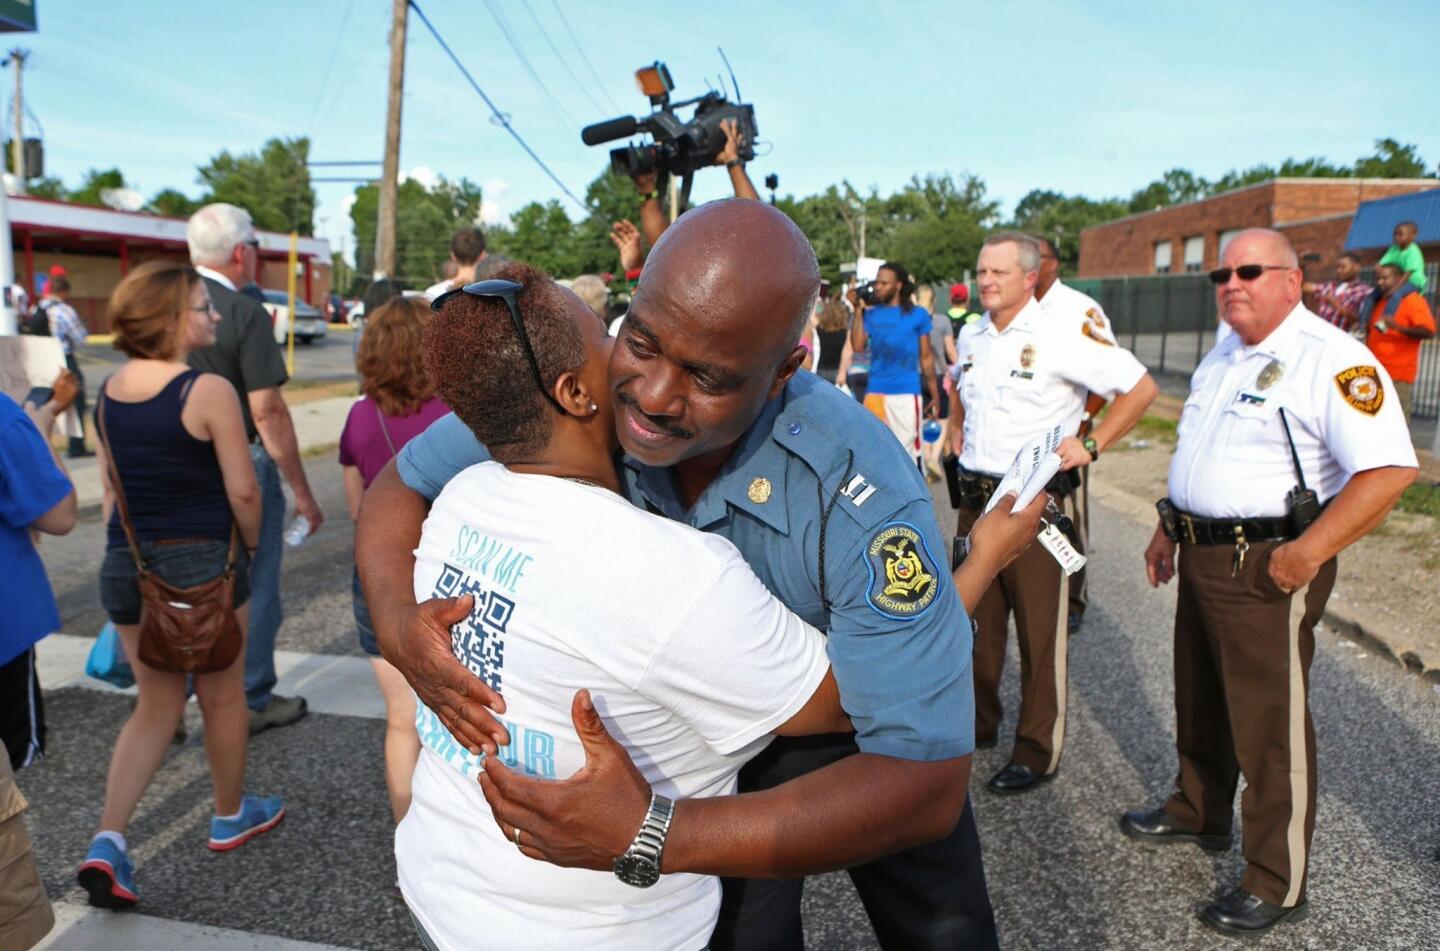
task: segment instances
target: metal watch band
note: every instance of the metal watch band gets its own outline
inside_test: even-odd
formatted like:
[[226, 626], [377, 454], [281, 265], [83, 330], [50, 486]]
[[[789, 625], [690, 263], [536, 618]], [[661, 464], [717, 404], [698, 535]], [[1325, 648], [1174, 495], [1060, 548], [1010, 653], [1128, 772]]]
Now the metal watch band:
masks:
[[630, 847], [626, 851], [625, 855], [639, 857], [653, 864], [658, 871], [674, 809], [673, 801], [652, 791], [652, 798], [642, 825]]

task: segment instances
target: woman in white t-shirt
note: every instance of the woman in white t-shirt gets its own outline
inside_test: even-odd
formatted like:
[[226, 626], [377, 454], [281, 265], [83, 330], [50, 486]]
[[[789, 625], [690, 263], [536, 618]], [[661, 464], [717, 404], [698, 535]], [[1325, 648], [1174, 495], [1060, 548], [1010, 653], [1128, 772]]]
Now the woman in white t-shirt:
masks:
[[[452, 480], [432, 505], [416, 555], [416, 598], [475, 595], [471, 616], [451, 629], [456, 657], [505, 696], [510, 745], [497, 754], [513, 769], [544, 778], [566, 778], [585, 763], [571, 720], [572, 700], [582, 687], [659, 796], [675, 798], [731, 794], [740, 768], [775, 735], [848, 731], [820, 633], [787, 610], [759, 581], [730, 542], [635, 508], [619, 494], [614, 423], [607, 377], [610, 341], [603, 324], [580, 299], [531, 267], [513, 264], [484, 289], [510, 298], [459, 292], [439, 299], [426, 338], [426, 368], [439, 393], [499, 461], [474, 465]], [[423, 704], [416, 719], [423, 746], [414, 779], [412, 808], [397, 830], [396, 852], [402, 891], [423, 933], [440, 948], [704, 948], [718, 916], [721, 886], [715, 877], [672, 873], [645, 890], [625, 885], [611, 873], [562, 868], [527, 858], [497, 828], [477, 780], [484, 761], [462, 748]]]

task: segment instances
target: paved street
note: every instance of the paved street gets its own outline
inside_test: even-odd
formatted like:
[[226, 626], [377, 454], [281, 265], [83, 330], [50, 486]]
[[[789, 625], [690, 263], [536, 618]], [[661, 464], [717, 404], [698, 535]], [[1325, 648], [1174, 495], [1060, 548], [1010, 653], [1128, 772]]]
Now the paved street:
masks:
[[[108, 754], [131, 700], [76, 683], [85, 643], [103, 623], [95, 582], [104, 536], [94, 515], [66, 539], [45, 539], [43, 551], [60, 599], [66, 635], [42, 645], [52, 743], [47, 762], [20, 775], [41, 870], [67, 930], [52, 938], [52, 948], [303, 948], [318, 945], [377, 949], [415, 946], [404, 909], [396, 899], [381, 762], [382, 721], [350, 621], [349, 581], [352, 537], [332, 456], [306, 462], [329, 519], [320, 534], [286, 556], [286, 622], [280, 638], [287, 683], [302, 683], [316, 712], [297, 726], [264, 734], [252, 743], [248, 786], [285, 795], [291, 814], [277, 830], [230, 854], [211, 854], [203, 846], [211, 806], [197, 710], [186, 714], [191, 736], [169, 756], [129, 832], [143, 898], [141, 915], [88, 914], [72, 874], [98, 818]], [[1173, 590], [1153, 594], [1144, 584], [1138, 559], [1150, 529], [1134, 518], [1143, 506], [1096, 505], [1091, 613], [1070, 654], [1070, 712], [1064, 764], [1058, 780], [1027, 796], [999, 800], [981, 787], [1006, 759], [1005, 745], [976, 755], [974, 791], [990, 884], [1005, 947], [1014, 949], [1213, 948], [1228, 944], [1194, 922], [1192, 908], [1212, 893], [1236, 884], [1243, 868], [1238, 849], [1217, 857], [1192, 848], [1149, 851], [1120, 836], [1115, 817], [1124, 808], [1160, 801], [1174, 771], [1170, 636]], [[1308, 921], [1254, 947], [1403, 949], [1434, 947], [1440, 928], [1440, 777], [1440, 696], [1426, 683], [1323, 631], [1312, 670], [1321, 782]], [[810, 948], [861, 949], [875, 946], [862, 910], [843, 875], [812, 882], [805, 909]], [[317, 352], [337, 351], [349, 338], [337, 334]], [[1013, 650], [1007, 696], [1015, 697]]]

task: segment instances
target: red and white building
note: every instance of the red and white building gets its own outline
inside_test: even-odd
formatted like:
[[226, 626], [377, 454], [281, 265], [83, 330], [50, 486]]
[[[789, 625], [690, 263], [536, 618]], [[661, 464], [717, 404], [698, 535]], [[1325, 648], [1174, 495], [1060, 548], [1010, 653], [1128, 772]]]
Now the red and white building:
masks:
[[[45, 274], [55, 263], [65, 266], [71, 285], [71, 302], [93, 334], [109, 332], [105, 306], [111, 293], [131, 267], [156, 258], [188, 259], [184, 220], [15, 195], [8, 197], [16, 283], [33, 292], [36, 274]], [[297, 296], [317, 306], [331, 288], [331, 253], [327, 240], [304, 237], [298, 239]], [[290, 235], [257, 230], [261, 263], [257, 281], [262, 287], [286, 290]]]

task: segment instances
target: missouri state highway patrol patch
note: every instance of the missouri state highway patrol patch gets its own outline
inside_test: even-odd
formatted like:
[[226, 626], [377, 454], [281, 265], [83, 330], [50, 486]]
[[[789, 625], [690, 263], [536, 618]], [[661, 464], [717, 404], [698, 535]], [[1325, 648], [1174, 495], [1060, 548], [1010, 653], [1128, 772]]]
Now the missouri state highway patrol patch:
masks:
[[940, 575], [919, 531], [908, 523], [892, 522], [879, 528], [868, 541], [864, 554], [870, 577], [867, 599], [872, 608], [885, 617], [902, 620], [918, 617], [935, 601], [941, 583], [949, 580]]
[[1344, 399], [1349, 405], [1371, 416], [1377, 414], [1384, 402], [1384, 388], [1375, 366], [1361, 365], [1349, 368], [1337, 374], [1334, 378]]

